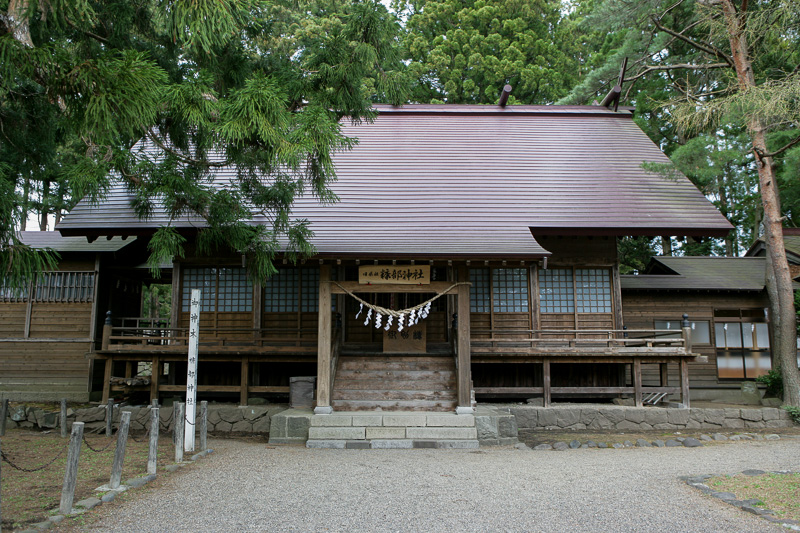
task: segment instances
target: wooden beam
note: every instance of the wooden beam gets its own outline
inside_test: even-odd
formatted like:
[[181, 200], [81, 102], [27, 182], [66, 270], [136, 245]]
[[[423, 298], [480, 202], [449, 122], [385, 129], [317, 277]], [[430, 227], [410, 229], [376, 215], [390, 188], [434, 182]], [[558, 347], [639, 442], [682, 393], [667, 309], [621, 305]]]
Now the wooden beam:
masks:
[[320, 272], [319, 302], [318, 323], [317, 372], [317, 405], [314, 411], [319, 414], [324, 414], [332, 412], [330, 401], [331, 393], [330, 388], [332, 339], [331, 334], [332, 330], [331, 323], [331, 295], [333, 286], [330, 282], [330, 265], [320, 265]]
[[454, 287], [446, 292], [445, 291], [452, 286], [452, 282], [431, 282], [430, 284], [422, 285], [388, 284], [372, 285], [374, 284], [363, 284], [353, 281], [339, 281], [335, 283], [328, 282], [324, 284], [329, 286], [332, 294], [346, 294], [342, 287], [353, 293], [441, 293], [454, 295], [458, 293], [458, 287]]
[[[465, 408], [472, 409], [470, 384], [471, 378], [470, 327], [470, 300], [469, 291], [470, 287], [467, 283], [457, 286], [458, 341], [458, 359], [457, 380], [458, 408]], [[457, 269], [459, 281], [465, 281], [469, 279], [467, 266], [460, 265]]]
[[668, 363], [659, 363], [660, 377], [660, 386], [664, 387], [668, 386]]

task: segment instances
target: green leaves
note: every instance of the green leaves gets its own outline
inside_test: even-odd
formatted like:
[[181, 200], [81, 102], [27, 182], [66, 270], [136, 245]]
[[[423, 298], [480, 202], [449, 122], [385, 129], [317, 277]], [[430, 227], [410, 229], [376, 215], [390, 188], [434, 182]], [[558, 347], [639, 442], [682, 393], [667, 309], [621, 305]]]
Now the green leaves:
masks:
[[451, 103], [495, 103], [503, 86], [508, 83], [514, 87], [510, 103], [549, 104], [564, 96], [574, 82], [575, 60], [566, 53], [568, 46], [565, 40], [568, 24], [560, 3], [551, 0], [525, 1], [471, 0], [440, 0], [427, 2], [409, 18], [405, 43], [410, 56], [409, 72], [417, 80], [412, 99], [419, 102], [444, 101]]

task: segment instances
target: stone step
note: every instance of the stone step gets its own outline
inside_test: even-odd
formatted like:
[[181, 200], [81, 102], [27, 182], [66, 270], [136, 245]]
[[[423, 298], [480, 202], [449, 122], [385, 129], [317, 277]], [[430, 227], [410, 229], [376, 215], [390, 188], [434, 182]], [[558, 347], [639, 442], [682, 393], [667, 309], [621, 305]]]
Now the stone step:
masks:
[[315, 427], [330, 427], [334, 426], [341, 427], [355, 426], [376, 427], [476, 427], [476, 419], [474, 415], [458, 415], [454, 413], [439, 413], [401, 412], [385, 413], [376, 412], [370, 413], [338, 411], [327, 415], [313, 415], [310, 419], [310, 426]]
[[357, 400], [334, 400], [332, 403], [335, 410], [371, 411], [375, 410], [394, 411], [401, 411], [405, 410], [414, 411], [438, 411], [445, 412], [454, 410], [456, 406], [456, 401], [415, 400], [401, 401]]
[[389, 411], [430, 411], [445, 412], [454, 411], [456, 407], [456, 402], [443, 400], [439, 401], [431, 400], [333, 400], [333, 408], [337, 410], [348, 411], [374, 411], [378, 410]]
[[478, 440], [452, 440], [442, 439], [434, 440], [412, 439], [382, 439], [360, 440], [348, 440], [321, 439], [317, 440], [310, 440], [305, 444], [309, 448], [340, 449], [457, 449], [478, 449], [480, 446]]
[[473, 427], [366, 427], [362, 426], [340, 427], [327, 427], [313, 426], [308, 429], [308, 440], [361, 440], [378, 438], [383, 439], [412, 439], [435, 440], [439, 439], [458, 440], [472, 440], [477, 439], [477, 429]]

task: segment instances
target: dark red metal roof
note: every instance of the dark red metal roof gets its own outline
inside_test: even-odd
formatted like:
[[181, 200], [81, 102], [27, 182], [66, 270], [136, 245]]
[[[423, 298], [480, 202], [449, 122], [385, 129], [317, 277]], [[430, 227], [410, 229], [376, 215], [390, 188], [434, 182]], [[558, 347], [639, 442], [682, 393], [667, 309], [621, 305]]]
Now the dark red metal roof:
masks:
[[[548, 254], [530, 234], [629, 235], [633, 234], [726, 235], [732, 226], [685, 177], [667, 178], [642, 170], [643, 161], [665, 163], [669, 160], [634, 123], [630, 111], [615, 112], [599, 106], [505, 106], [409, 105], [404, 107], [376, 106], [380, 114], [373, 124], [343, 125], [343, 133], [359, 140], [355, 149], [335, 155], [338, 180], [332, 187], [341, 201], [324, 207], [310, 197], [298, 199], [292, 215], [311, 220], [315, 244], [321, 255], [402, 256], [536, 257]], [[122, 186], [114, 188], [106, 202], [93, 207], [82, 201], [57, 227], [62, 233], [72, 235], [99, 232], [142, 232], [166, 222], [159, 213], [150, 221], [139, 221], [129, 206], [129, 195]], [[220, 186], [236, 177], [231, 170], [216, 175]], [[199, 222], [184, 219], [174, 225], [190, 228]]]

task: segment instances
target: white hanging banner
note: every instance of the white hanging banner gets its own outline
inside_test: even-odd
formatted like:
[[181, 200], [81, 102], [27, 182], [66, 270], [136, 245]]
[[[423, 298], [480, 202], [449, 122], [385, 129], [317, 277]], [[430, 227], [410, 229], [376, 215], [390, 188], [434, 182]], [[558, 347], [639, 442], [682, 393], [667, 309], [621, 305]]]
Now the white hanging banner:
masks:
[[188, 347], [187, 382], [186, 391], [185, 427], [184, 432], [184, 450], [188, 452], [194, 451], [195, 447], [195, 436], [196, 404], [197, 375], [198, 357], [199, 331], [199, 319], [201, 298], [202, 294], [200, 289], [192, 289], [191, 294], [189, 338]]

